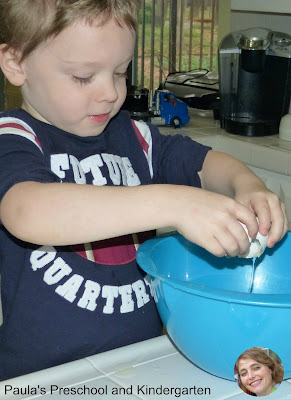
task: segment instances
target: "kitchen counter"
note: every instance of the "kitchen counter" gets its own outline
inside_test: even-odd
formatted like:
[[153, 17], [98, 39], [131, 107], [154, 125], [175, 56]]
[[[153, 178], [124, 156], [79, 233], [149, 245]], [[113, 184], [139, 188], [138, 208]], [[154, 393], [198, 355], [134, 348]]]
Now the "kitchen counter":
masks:
[[191, 117], [190, 122], [181, 129], [174, 129], [171, 127], [160, 127], [161, 132], [166, 133], [174, 134], [178, 133], [189, 136], [201, 143], [212, 146], [214, 150], [223, 151], [232, 155], [248, 165], [254, 167], [289, 176], [291, 177], [291, 142], [286, 141], [279, 139], [279, 134], [262, 137], [248, 137], [231, 134], [220, 128], [220, 122], [214, 119], [212, 111], [189, 109], [189, 113]]
[[[251, 398], [238, 387], [235, 381], [230, 381], [218, 378], [198, 368], [186, 359], [173, 345], [167, 335], [93, 356], [77, 361], [6, 381], [0, 383], [0, 400], [41, 399], [63, 400], [68, 399], [95, 399], [112, 400], [117, 399], [138, 400], [173, 400], [179, 398], [184, 400], [196, 398], [214, 400], [246, 400]], [[271, 395], [271, 400], [291, 400], [291, 380], [282, 382], [276, 392]]]
[[289, 223], [289, 230], [291, 230], [291, 142], [286, 141], [279, 139], [279, 134], [262, 137], [248, 137], [231, 134], [220, 128], [220, 121], [214, 120], [212, 111], [199, 110], [190, 108], [189, 113], [191, 118], [189, 124], [184, 126], [180, 129], [175, 129], [171, 127], [160, 127], [160, 131], [164, 133], [186, 135], [203, 144], [211, 146], [215, 150], [224, 152], [235, 157], [247, 165], [264, 181], [268, 188], [276, 193], [285, 202]]

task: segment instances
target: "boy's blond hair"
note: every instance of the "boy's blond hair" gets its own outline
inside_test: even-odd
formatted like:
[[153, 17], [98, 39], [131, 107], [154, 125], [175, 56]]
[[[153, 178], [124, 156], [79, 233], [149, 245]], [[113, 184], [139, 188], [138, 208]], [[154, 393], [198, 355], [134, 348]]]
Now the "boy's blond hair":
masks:
[[0, 44], [5, 44], [10, 48], [20, 53], [22, 61], [34, 50], [49, 39], [56, 36], [67, 27], [73, 24], [77, 21], [83, 20], [90, 25], [94, 24], [99, 25], [105, 24], [109, 19], [113, 18], [119, 26], [126, 26], [133, 31], [137, 30], [138, 17], [138, 13], [140, 5], [140, 0], [0, 0]]

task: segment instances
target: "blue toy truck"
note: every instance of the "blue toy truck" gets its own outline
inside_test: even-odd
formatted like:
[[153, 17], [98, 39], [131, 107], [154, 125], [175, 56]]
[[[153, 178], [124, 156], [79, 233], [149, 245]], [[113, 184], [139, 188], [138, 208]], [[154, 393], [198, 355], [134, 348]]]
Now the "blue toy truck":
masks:
[[128, 110], [130, 113], [132, 118], [138, 120], [142, 120], [150, 122], [156, 125], [167, 125], [172, 126], [175, 128], [181, 128], [183, 125], [188, 123], [190, 119], [188, 112], [188, 107], [186, 103], [176, 97], [174, 93], [168, 90], [156, 90], [151, 101], [148, 100], [149, 94], [148, 89], [140, 89], [134, 88], [128, 92], [127, 98], [122, 108]]
[[150, 122], [157, 125], [169, 125], [175, 128], [181, 128], [183, 125], [188, 123], [190, 119], [188, 112], [188, 108], [187, 104], [180, 100], [175, 96], [173, 92], [166, 90], [156, 90], [149, 111], [154, 115], [150, 118]]

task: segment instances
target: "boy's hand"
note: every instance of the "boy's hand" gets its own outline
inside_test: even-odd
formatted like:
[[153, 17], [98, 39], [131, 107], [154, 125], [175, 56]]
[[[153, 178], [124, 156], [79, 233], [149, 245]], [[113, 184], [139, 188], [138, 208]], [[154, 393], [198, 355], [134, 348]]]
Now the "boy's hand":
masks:
[[269, 247], [273, 247], [286, 233], [288, 229], [288, 222], [284, 203], [280, 199], [278, 196], [269, 190], [263, 185], [257, 185], [257, 186], [243, 191], [239, 191], [235, 196], [236, 200], [250, 209], [258, 217], [259, 223], [259, 232], [265, 236], [269, 235], [267, 245]]
[[249, 248], [249, 240], [243, 228], [239, 222], [240, 221], [246, 225], [251, 236], [255, 237], [258, 231], [258, 226], [255, 213], [244, 205], [226, 196], [201, 189], [183, 187], [177, 194], [177, 201], [181, 202], [177, 213], [172, 215], [178, 220], [173, 223], [179, 232], [189, 240], [197, 244], [216, 256], [221, 257], [226, 255], [233, 257], [246, 252]]
[[246, 225], [248, 230], [249, 236], [254, 239], [258, 232], [265, 236], [269, 235], [267, 246], [271, 247], [284, 236], [287, 231], [288, 223], [284, 205], [277, 195], [267, 189], [267, 188], [260, 178], [253, 173], [249, 168], [236, 159], [226, 154], [214, 151], [209, 151], [204, 162], [201, 174], [202, 187], [207, 190], [224, 194], [234, 199], [241, 205], [245, 206], [251, 213], [253, 217], [258, 217], [259, 223], [259, 227], [256, 221], [252, 218], [247, 217], [248, 221], [247, 223], [238, 217], [238, 219]]

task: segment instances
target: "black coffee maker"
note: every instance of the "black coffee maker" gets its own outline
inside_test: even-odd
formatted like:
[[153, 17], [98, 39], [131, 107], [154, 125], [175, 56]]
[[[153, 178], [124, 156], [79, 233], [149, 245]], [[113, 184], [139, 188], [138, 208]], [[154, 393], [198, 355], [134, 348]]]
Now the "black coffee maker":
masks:
[[291, 89], [291, 36], [280, 32], [276, 32], [262, 28], [252, 28], [247, 30], [230, 33], [221, 41], [219, 48], [219, 63], [220, 107], [220, 117], [221, 127], [230, 133], [248, 136], [262, 136], [278, 134], [281, 117], [289, 112]]

